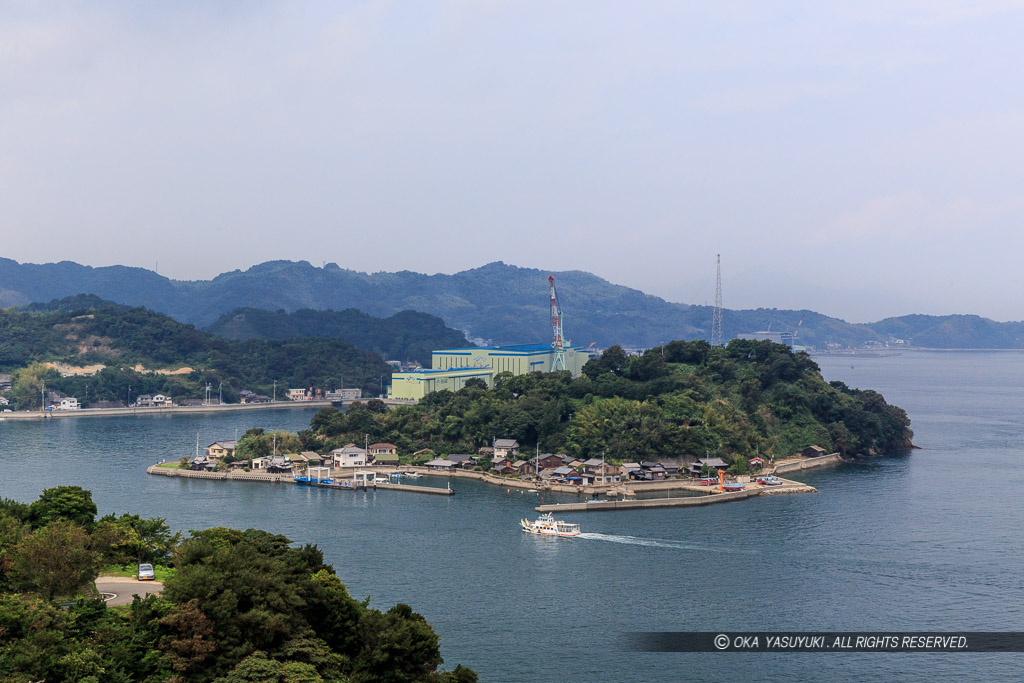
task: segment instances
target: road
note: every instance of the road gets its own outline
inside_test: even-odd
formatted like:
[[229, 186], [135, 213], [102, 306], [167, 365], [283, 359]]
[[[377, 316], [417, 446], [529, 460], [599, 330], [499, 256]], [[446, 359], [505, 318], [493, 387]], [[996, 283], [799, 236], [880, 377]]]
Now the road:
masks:
[[124, 577], [102, 576], [96, 579], [97, 590], [106, 594], [112, 594], [116, 596], [107, 601], [107, 605], [127, 605], [131, 603], [135, 594], [142, 596], [152, 593], [161, 593], [164, 584], [156, 581], [138, 581], [134, 578]]

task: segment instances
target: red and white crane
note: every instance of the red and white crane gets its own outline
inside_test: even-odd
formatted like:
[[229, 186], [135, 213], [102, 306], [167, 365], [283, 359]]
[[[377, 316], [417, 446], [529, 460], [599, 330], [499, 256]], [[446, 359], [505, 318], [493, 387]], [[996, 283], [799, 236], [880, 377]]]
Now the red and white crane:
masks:
[[557, 301], [553, 275], [548, 276], [550, 297], [551, 317], [553, 332], [553, 342], [552, 347], [554, 352], [552, 359], [551, 371], [562, 370], [567, 370], [564, 348], [565, 346], [564, 340], [561, 309]]

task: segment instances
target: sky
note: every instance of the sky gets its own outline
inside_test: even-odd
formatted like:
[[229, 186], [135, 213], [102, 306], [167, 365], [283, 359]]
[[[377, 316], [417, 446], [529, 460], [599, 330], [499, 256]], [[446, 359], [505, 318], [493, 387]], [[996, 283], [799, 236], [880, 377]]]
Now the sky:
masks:
[[721, 254], [724, 305], [728, 308], [806, 308], [859, 323], [910, 313], [973, 313], [1000, 320], [1023, 320], [1024, 186], [1024, 96], [1019, 72], [1024, 59], [1024, 0], [895, 0], [843, 3], [755, 0], [744, 2], [461, 1], [385, 2], [0, 2], [0, 257], [35, 263], [69, 260], [93, 266], [121, 264], [150, 268], [175, 279], [202, 279], [276, 258], [334, 264], [360, 271], [458, 272], [494, 261], [552, 270], [583, 270], [679, 303], [713, 303], [716, 255]]

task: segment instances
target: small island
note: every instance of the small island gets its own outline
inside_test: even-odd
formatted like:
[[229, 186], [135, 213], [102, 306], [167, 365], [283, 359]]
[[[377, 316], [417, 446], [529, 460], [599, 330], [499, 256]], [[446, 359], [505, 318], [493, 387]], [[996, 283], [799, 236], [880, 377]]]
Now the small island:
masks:
[[[343, 411], [329, 406], [315, 413], [309, 429], [293, 434], [251, 429], [227, 450], [211, 445], [201, 458], [163, 465], [249, 479], [255, 472], [288, 480], [300, 470], [323, 467], [327, 477], [351, 476], [354, 470], [374, 465], [376, 470], [473, 477], [493, 484], [592, 494], [627, 495], [633, 489], [721, 490], [720, 470], [734, 484], [770, 487], [780, 482], [758, 480], [819, 464], [902, 451], [913, 447], [907, 414], [875, 392], [851, 389], [839, 382], [825, 383], [816, 364], [807, 355], [768, 341], [734, 340], [721, 349], [704, 342], [673, 342], [632, 357], [616, 346], [586, 364], [579, 378], [564, 372], [495, 375], [493, 389], [481, 380], [469, 379], [461, 390], [428, 393], [417, 405], [388, 408], [382, 401], [357, 402]], [[777, 492], [814, 490], [788, 481]]]

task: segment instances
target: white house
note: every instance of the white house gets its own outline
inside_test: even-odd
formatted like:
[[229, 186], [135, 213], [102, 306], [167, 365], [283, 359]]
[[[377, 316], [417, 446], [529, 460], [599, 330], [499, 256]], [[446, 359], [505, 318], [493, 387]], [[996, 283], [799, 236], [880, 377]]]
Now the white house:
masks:
[[2, 396], [0, 396], [0, 405], [9, 405], [9, 403], [8, 399]]
[[358, 447], [353, 444], [348, 444], [342, 448], [333, 450], [331, 454], [333, 465], [335, 467], [360, 467], [366, 465], [367, 455], [366, 450]]
[[512, 439], [495, 439], [493, 443], [493, 461], [498, 462], [504, 459], [512, 461], [518, 458], [519, 450], [520, 446], [516, 440]]
[[81, 407], [79, 403], [75, 397], [65, 397], [60, 400], [60, 404], [54, 407], [60, 410], [77, 410]]
[[307, 394], [307, 390], [300, 388], [290, 388], [288, 391], [288, 398], [293, 401], [298, 401], [309, 400], [310, 398]]

